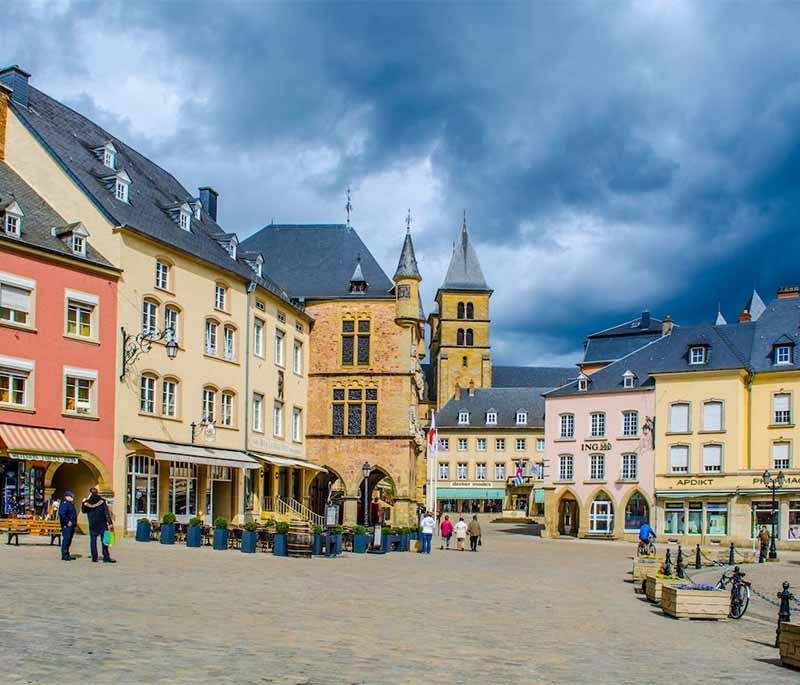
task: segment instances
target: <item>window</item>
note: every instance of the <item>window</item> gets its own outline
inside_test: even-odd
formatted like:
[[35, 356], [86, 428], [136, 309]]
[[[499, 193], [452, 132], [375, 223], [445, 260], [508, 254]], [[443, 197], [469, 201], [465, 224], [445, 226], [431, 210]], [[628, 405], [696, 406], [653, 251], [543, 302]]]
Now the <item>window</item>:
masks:
[[593, 412], [591, 415], [590, 425], [591, 431], [591, 437], [604, 437], [606, 434], [606, 415], [602, 412]]
[[773, 468], [777, 470], [789, 469], [791, 461], [790, 454], [790, 443], [785, 441], [772, 443], [772, 456]]
[[528, 417], [527, 412], [523, 411], [518, 411], [516, 414], [516, 425], [527, 425]]
[[458, 447], [457, 446], [458, 451], [467, 451], [468, 447], [468, 442], [467, 438], [459, 438], [457, 443]]
[[464, 329], [460, 327], [457, 331], [457, 345], [460, 346], [464, 346], [464, 340], [465, 342], [464, 333]]
[[67, 309], [67, 334], [85, 338], [92, 338], [92, 318], [94, 307], [85, 303], [68, 300]]
[[266, 311], [266, 307], [265, 303], [261, 300], [256, 300], [256, 308], [260, 311], [264, 312]]
[[465, 463], [457, 463], [457, 480], [468, 480], [468, 465]]
[[342, 321], [342, 365], [352, 365], [356, 360], [359, 365], [368, 365], [370, 358], [370, 337], [371, 327], [369, 319], [346, 319]]
[[706, 533], [710, 535], [727, 535], [728, 508], [726, 503], [718, 503], [708, 502], [706, 505]]
[[398, 285], [397, 290], [397, 295], [398, 299], [409, 299], [411, 296], [411, 289], [409, 285]]
[[22, 283], [18, 285], [7, 282], [0, 282], [0, 321], [25, 325], [30, 324], [29, 319], [31, 311], [31, 299], [33, 287], [33, 282], [30, 282], [30, 288], [21, 287]]
[[633, 481], [638, 480], [638, 455], [634, 453], [622, 454], [622, 461], [621, 480]]
[[65, 385], [66, 385], [65, 398], [65, 411], [70, 413], [87, 414], [92, 414], [92, 393], [93, 379], [87, 378], [74, 377], [67, 375]]
[[646, 500], [641, 493], [635, 492], [628, 501], [624, 514], [624, 529], [630, 531], [636, 531], [645, 523], [649, 523], [649, 508]]
[[293, 365], [292, 363], [293, 372], [298, 375], [302, 375], [303, 365], [303, 347], [301, 342], [295, 340], [293, 343]]
[[221, 409], [220, 424], [223, 426], [230, 427], [234, 425], [234, 394], [230, 392], [223, 392], [221, 395]]
[[572, 481], [574, 477], [574, 459], [572, 455], [559, 455], [559, 480], [564, 481]]
[[224, 285], [220, 284], [215, 284], [215, 288], [214, 305], [215, 309], [224, 311], [226, 308], [227, 293], [227, 289]]
[[439, 441], [439, 449], [442, 451], [449, 451], [449, 439], [447, 438], [440, 438]]
[[282, 437], [284, 428], [283, 427], [283, 404], [275, 401], [273, 411], [273, 434], [277, 437]]
[[465, 345], [468, 346], [473, 346], [474, 342], [474, 338], [473, 329], [467, 329], [466, 332]]
[[495, 463], [495, 480], [505, 480], [506, 476], [506, 465], [503, 463]]
[[574, 414], [562, 414], [560, 417], [560, 437], [563, 439], [570, 439], [574, 438]]
[[138, 514], [147, 517], [158, 517], [158, 461], [143, 455], [134, 455], [128, 458], [127, 514]]
[[543, 438], [537, 438], [536, 441], [536, 451], [541, 453], [544, 452], [545, 448], [545, 439]]
[[216, 420], [216, 402], [217, 392], [212, 388], [204, 388], [203, 393], [203, 406], [202, 410], [203, 420], [207, 423], [214, 423]]
[[292, 422], [292, 440], [296, 442], [301, 442], [303, 437], [302, 422], [302, 409], [294, 407], [293, 409]]
[[525, 451], [526, 447], [526, 439], [524, 438], [517, 438], [516, 441], [516, 451], [520, 452], [521, 451]]
[[344, 413], [345, 407], [344, 403], [345, 397], [345, 390], [342, 388], [335, 388], [333, 391], [332, 418], [332, 435], [344, 435]]
[[226, 325], [223, 329], [223, 344], [224, 358], [227, 360], [235, 360], [235, 329], [231, 326]]
[[505, 438], [496, 438], [495, 443], [495, 451], [501, 452], [505, 451]]
[[179, 311], [175, 306], [169, 305], [165, 307], [164, 314], [164, 327], [166, 331], [171, 331], [169, 338], [177, 343], [179, 340]]
[[206, 320], [205, 333], [205, 352], [209, 355], [217, 355], [217, 338], [218, 324], [213, 320]]
[[275, 336], [274, 361], [275, 364], [282, 367], [284, 366], [284, 341], [285, 335], [283, 331], [279, 329], [276, 329]]
[[773, 397], [774, 424], [792, 424], [791, 407], [791, 395], [788, 393], [777, 393]]
[[440, 462], [438, 466], [439, 470], [439, 479], [444, 480], [449, 480], [449, 463]]
[[295, 328], [298, 333], [303, 334], [304, 332], [304, 328], [302, 323], [298, 322], [295, 323]]
[[488, 411], [486, 415], [486, 425], [497, 425], [497, 413], [494, 411]]
[[706, 363], [706, 348], [702, 346], [694, 346], [690, 348], [689, 355], [689, 363], [692, 365], [701, 365]]
[[459, 425], [468, 425], [469, 423], [469, 412], [459, 412], [458, 419], [458, 421]]
[[486, 451], [487, 447], [487, 445], [486, 438], [477, 438], [476, 441], [476, 450], [479, 451]]
[[370, 356], [370, 320], [359, 320], [357, 330], [358, 330], [357, 343], [357, 361], [359, 365], [368, 365]]
[[142, 312], [142, 334], [146, 336], [155, 336], [158, 332], [157, 322], [158, 304], [155, 300], [146, 299], [143, 301]]
[[253, 400], [252, 408], [253, 418], [253, 430], [256, 432], [263, 432], [263, 418], [264, 396], [258, 393], [253, 393]]
[[674, 433], [688, 433], [690, 424], [689, 420], [690, 412], [690, 405], [687, 403], [676, 403], [671, 405], [670, 410], [670, 417], [669, 432]]
[[255, 355], [264, 358], [264, 322], [259, 318], [254, 319], [253, 338], [253, 349]]
[[636, 376], [632, 371], [628, 370], [623, 375], [623, 387], [627, 389], [634, 388], [635, 384]]
[[115, 168], [115, 153], [111, 149], [107, 148], [103, 148], [103, 164], [107, 167], [113, 169]]
[[[5, 210], [4, 226], [4, 230], [9, 237], [19, 238], [21, 236], [22, 220], [21, 209], [19, 213], [10, 211], [10, 207]], [[14, 202], [12, 206], [19, 207]]]
[[463, 302], [459, 302], [457, 306], [457, 318], [460, 319], [464, 319], [466, 318], [465, 313], [465, 303]]
[[86, 255], [86, 241], [85, 236], [81, 235], [77, 233], [73, 233], [71, 241], [71, 248], [74, 253], [80, 255]]
[[286, 317], [285, 313], [281, 311], [277, 311], [277, 318], [279, 322], [284, 323], [286, 322]]
[[147, 414], [155, 414], [155, 408], [156, 378], [149, 375], [143, 375], [140, 380], [140, 412]]
[[605, 456], [601, 454], [590, 455], [590, 480], [605, 480]]
[[609, 533], [613, 531], [613, 506], [607, 495], [601, 492], [592, 503], [590, 511], [590, 531], [597, 533]]
[[721, 401], [708, 401], [703, 403], [703, 430], [709, 432], [717, 432], [722, 431], [723, 427], [722, 420], [722, 411], [723, 405]]
[[689, 447], [686, 445], [674, 445], [670, 447], [670, 473], [687, 473], [689, 469]]
[[668, 502], [665, 504], [664, 521], [664, 533], [670, 535], [683, 535], [685, 528], [685, 507], [684, 503], [672, 503]]
[[486, 463], [476, 463], [476, 469], [475, 480], [486, 480]]
[[181, 210], [179, 213], [179, 225], [182, 230], [189, 231], [191, 226], [191, 214], [189, 211]]
[[774, 363], [777, 365], [787, 365], [792, 363], [792, 349], [790, 345], [776, 345], [774, 353]]
[[703, 472], [722, 472], [722, 446], [718, 444], [709, 444], [703, 446]]
[[157, 259], [156, 263], [155, 282], [155, 287], [164, 290], [170, 290], [170, 265]]
[[197, 499], [198, 495], [197, 478], [197, 465], [183, 462], [170, 462], [170, 484], [169, 497], [170, 511], [177, 516], [193, 516], [197, 514]]
[[120, 178], [115, 178], [115, 188], [114, 190], [116, 199], [127, 203], [129, 196], [129, 183]]
[[686, 532], [690, 535], [701, 535], [703, 531], [703, 502], [689, 502], [688, 507], [688, 518]]
[[177, 381], [170, 379], [166, 379], [162, 381], [162, 400], [161, 411], [163, 416], [173, 418], [177, 417]]
[[469, 302], [466, 306], [466, 317], [469, 321], [470, 320], [474, 319], [474, 307], [473, 303]]
[[789, 500], [788, 525], [788, 539], [795, 540], [800, 539], [800, 500]]
[[637, 436], [639, 431], [639, 416], [638, 411], [633, 410], [623, 411], [623, 436], [630, 437]]
[[584, 377], [582, 377], [578, 379], [578, 390], [583, 392], [588, 390], [588, 379]]

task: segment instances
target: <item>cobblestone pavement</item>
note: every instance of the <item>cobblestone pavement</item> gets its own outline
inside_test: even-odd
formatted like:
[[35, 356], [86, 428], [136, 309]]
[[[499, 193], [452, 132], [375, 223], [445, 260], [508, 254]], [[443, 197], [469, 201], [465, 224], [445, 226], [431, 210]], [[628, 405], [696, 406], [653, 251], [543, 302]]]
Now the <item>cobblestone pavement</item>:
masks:
[[[279, 684], [376, 683], [687, 683], [748, 682], [799, 683], [798, 673], [780, 667], [774, 647], [774, 623], [756, 620], [717, 622], [676, 621], [637, 596], [629, 579], [631, 544], [533, 539], [521, 525], [487, 524], [480, 553], [435, 551], [429, 556], [402, 554], [301, 560], [125, 541], [115, 549], [116, 565], [91, 564], [85, 556], [86, 538], [77, 537], [72, 551], [85, 555], [70, 564], [59, 561], [57, 549], [28, 543], [17, 548], [0, 545], [3, 593], [0, 608], [0, 652], [4, 683], [275, 683]], [[764, 594], [773, 594], [784, 577], [800, 588], [800, 564], [788, 561], [763, 571]], [[776, 615], [766, 605], [758, 611], [768, 618]]]

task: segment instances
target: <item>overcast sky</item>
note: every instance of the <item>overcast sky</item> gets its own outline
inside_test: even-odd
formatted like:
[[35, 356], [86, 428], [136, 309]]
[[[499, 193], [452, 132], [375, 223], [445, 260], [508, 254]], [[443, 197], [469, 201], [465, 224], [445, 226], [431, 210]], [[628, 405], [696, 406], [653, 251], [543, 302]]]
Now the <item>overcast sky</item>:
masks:
[[680, 324], [712, 321], [719, 304], [733, 322], [755, 284], [767, 302], [778, 285], [800, 283], [800, 3], [698, 2], [353, 3], [180, 2], [54, 3], [9, 0], [0, 30], [2, 60], [32, 71], [32, 84], [87, 115], [173, 173], [190, 190], [209, 183], [220, 192], [220, 223], [243, 238], [267, 223], [344, 223], [345, 187], [353, 187], [353, 224], [389, 275], [393, 273], [404, 234], [406, 209], [410, 209], [427, 310], [443, 277], [464, 208], [484, 271], [492, 288], [493, 354], [499, 364], [572, 363], [579, 359], [585, 334], [634, 317], [646, 306], [658, 317], [669, 312]]

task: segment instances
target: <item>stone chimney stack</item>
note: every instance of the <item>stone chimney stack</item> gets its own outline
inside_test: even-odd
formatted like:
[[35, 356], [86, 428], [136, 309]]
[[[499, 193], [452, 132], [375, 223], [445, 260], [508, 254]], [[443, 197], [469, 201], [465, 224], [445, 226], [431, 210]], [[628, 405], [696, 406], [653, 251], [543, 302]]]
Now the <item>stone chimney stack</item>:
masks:
[[475, 385], [474, 380], [470, 380], [468, 392], [470, 397], [474, 397], [475, 393]]
[[778, 289], [777, 294], [777, 299], [792, 299], [800, 297], [800, 286], [783, 286]]
[[746, 309], [743, 309], [738, 318], [739, 323], [742, 323], [751, 321], [751, 315], [749, 311], [745, 308]]
[[673, 320], [669, 314], [664, 316], [662, 323], [662, 335], [665, 336], [671, 334], [674, 326]]
[[217, 207], [219, 194], [212, 187], [207, 186], [199, 188], [199, 198], [204, 211], [208, 214], [213, 221], [217, 221]]

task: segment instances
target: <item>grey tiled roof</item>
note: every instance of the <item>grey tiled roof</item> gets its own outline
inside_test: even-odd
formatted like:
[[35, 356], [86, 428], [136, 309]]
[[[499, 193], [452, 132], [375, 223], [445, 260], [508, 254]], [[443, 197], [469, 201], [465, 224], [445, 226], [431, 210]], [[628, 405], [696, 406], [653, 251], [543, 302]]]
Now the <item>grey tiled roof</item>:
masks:
[[610, 362], [625, 356], [642, 346], [661, 337], [663, 320], [651, 316], [649, 312], [645, 311], [639, 317], [615, 326], [594, 333], [588, 336], [584, 344], [584, 354], [583, 363], [602, 362]]
[[[757, 372], [780, 371], [788, 369], [800, 369], [800, 298], [775, 299], [766, 306], [755, 325], [755, 333], [753, 337], [750, 358], [751, 367]], [[775, 365], [773, 357], [773, 346], [777, 343], [788, 343], [794, 345], [791, 365]]]
[[21, 243], [74, 259], [79, 262], [86, 262], [105, 267], [114, 267], [111, 263], [92, 246], [91, 235], [87, 242], [87, 256], [76, 255], [63, 240], [53, 235], [52, 228], [61, 229], [67, 227], [67, 222], [17, 174], [4, 162], [0, 161], [0, 207], [6, 206], [15, 199], [23, 213], [22, 230], [20, 239], [9, 237], [0, 229], [0, 244], [9, 243]]
[[469, 235], [465, 220], [462, 226], [459, 238], [454, 247], [447, 273], [440, 289], [491, 291], [486, 282], [476, 253], [469, 239]]
[[[191, 217], [191, 231], [182, 230], [175, 222], [167, 210], [183, 202], [194, 203], [197, 199], [169, 173], [85, 117], [34, 88], [29, 87], [29, 108], [11, 100], [13, 110], [112, 224], [130, 228], [144, 235], [183, 251], [247, 280], [255, 281], [289, 304], [288, 294], [268, 276], [261, 278], [241, 259], [234, 260], [217, 241], [226, 236], [222, 228], [204, 210], [199, 221]], [[111, 140], [117, 152], [116, 171], [125, 171], [131, 178], [128, 203], [117, 200], [102, 179], [114, 175], [115, 171], [105, 167], [93, 151]]]
[[[436, 428], [478, 428], [490, 430], [514, 428], [522, 428], [516, 424], [516, 411], [526, 411], [528, 415], [527, 427], [543, 428], [545, 403], [542, 395], [551, 388], [479, 388], [474, 390], [474, 395], [470, 396], [468, 390], [462, 389], [459, 396], [448, 401], [436, 415]], [[470, 426], [459, 426], [458, 418], [461, 411], [470, 412]], [[497, 425], [486, 426], [486, 415], [488, 411], [497, 411]]]
[[[391, 291], [394, 285], [371, 254], [353, 227], [339, 224], [303, 225], [281, 224], [270, 224], [252, 235], [242, 242], [243, 249], [262, 251], [265, 261], [265, 270], [288, 290], [292, 297], [312, 299], [339, 298], [393, 298]], [[350, 294], [350, 281], [360, 255], [362, 274], [369, 285], [365, 294]]]
[[577, 377], [579, 371], [574, 367], [537, 367], [515, 366], [502, 366], [494, 365], [492, 369], [492, 387], [497, 388], [553, 388], [564, 384]]
[[407, 230], [394, 278], [402, 277], [421, 278], [416, 259], [412, 240], [410, 230]]

